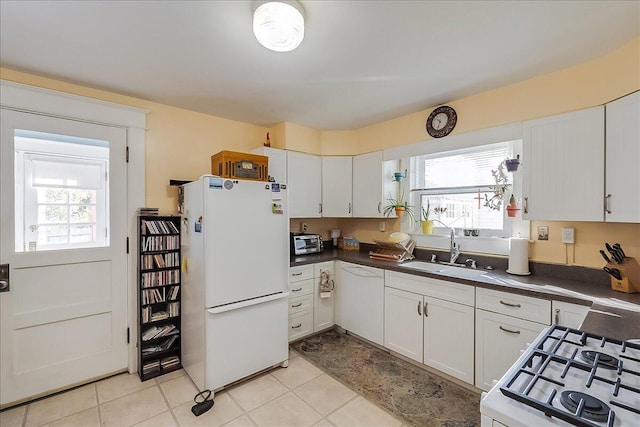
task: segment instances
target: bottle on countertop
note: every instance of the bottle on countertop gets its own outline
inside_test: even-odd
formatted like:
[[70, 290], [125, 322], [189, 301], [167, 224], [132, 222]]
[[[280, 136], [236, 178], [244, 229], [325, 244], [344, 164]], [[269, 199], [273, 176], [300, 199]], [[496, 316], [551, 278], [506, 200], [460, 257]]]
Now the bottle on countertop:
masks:
[[269, 132], [267, 132], [266, 137], [266, 139], [264, 145], [266, 147], [270, 147], [271, 145], [270, 140], [270, 136]]

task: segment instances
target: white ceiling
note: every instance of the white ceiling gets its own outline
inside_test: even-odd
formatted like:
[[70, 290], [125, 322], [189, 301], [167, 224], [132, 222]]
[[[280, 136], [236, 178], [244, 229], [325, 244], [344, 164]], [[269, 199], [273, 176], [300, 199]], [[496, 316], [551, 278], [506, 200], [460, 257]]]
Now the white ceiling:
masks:
[[0, 60], [2, 66], [249, 123], [266, 126], [285, 121], [322, 130], [353, 129], [439, 105], [489, 89], [499, 87], [599, 57], [640, 35], [640, 1], [321, 1], [301, 0], [306, 16], [305, 40], [295, 52], [275, 54], [259, 45], [252, 33], [252, 1], [24, 1], [0, 0]]

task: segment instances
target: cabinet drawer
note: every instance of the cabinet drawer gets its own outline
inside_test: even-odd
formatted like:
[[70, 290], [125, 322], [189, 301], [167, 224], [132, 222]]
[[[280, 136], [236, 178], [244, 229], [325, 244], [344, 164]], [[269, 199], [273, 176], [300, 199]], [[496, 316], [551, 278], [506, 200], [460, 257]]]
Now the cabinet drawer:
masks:
[[305, 311], [313, 311], [313, 295], [309, 294], [301, 296], [289, 298], [288, 304], [290, 305], [288, 310], [290, 316], [291, 315]]
[[314, 267], [312, 263], [308, 265], [290, 267], [289, 280], [290, 283], [297, 282], [309, 279], [313, 279], [314, 275]]
[[314, 282], [313, 278], [308, 279], [308, 280], [290, 283], [289, 287], [290, 291], [290, 298], [298, 297], [304, 295], [308, 295], [313, 293]]
[[385, 273], [385, 286], [444, 300], [470, 306], [474, 306], [475, 296], [474, 286], [466, 285], [447, 281], [408, 274], [395, 272], [386, 270]]
[[313, 314], [311, 311], [307, 311], [294, 315], [289, 316], [288, 328], [288, 332], [289, 342], [305, 336], [313, 332]]
[[520, 295], [480, 288], [476, 288], [476, 308], [502, 314], [547, 325], [550, 325], [551, 307], [551, 301]]

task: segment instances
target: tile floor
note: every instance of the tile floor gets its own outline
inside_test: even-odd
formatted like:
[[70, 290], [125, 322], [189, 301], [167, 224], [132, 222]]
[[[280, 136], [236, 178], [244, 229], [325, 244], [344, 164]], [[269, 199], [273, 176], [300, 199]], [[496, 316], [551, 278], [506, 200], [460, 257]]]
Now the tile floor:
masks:
[[176, 426], [224, 426], [233, 427], [256, 426], [319, 426], [353, 427], [360, 426], [401, 426], [402, 422], [329, 376], [291, 350], [289, 367], [276, 369], [216, 394], [214, 408], [197, 418], [191, 412], [192, 400], [197, 391], [190, 379], [182, 370], [141, 383], [137, 375], [122, 374], [32, 403], [0, 412], [0, 427], [63, 426], [146, 426], [153, 427]]

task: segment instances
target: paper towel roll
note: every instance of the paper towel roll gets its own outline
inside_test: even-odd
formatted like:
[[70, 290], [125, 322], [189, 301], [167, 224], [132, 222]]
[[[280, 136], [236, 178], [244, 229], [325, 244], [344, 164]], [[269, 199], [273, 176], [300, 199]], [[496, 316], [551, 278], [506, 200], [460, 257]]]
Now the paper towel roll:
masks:
[[506, 271], [511, 274], [520, 275], [530, 275], [529, 269], [528, 254], [529, 243], [527, 238], [510, 238], [509, 243], [509, 253], [508, 268]]

